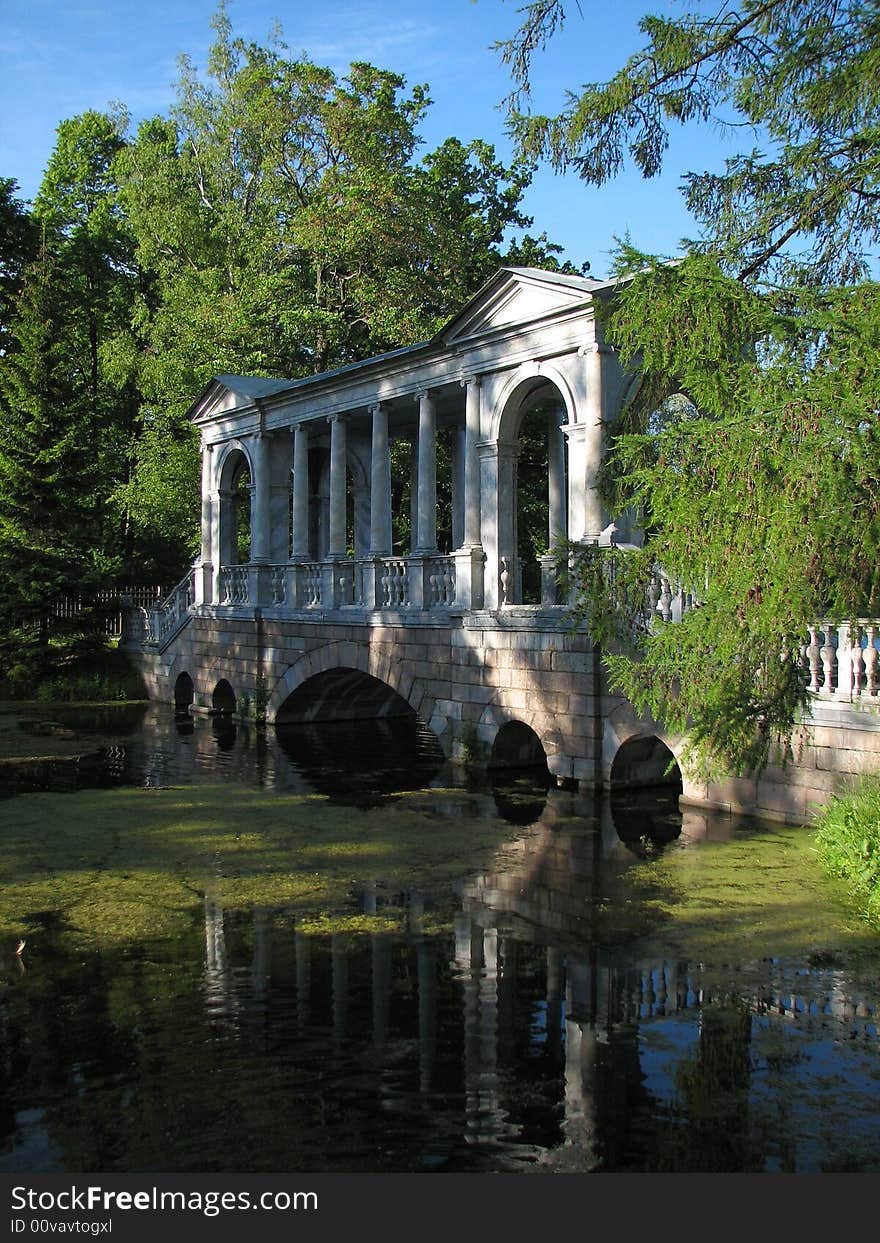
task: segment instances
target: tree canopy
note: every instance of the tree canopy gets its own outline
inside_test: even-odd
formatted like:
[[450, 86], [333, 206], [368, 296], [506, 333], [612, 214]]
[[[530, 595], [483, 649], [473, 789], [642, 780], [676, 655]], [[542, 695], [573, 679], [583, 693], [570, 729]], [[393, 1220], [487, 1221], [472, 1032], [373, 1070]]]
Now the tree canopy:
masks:
[[[538, 0], [526, 6], [519, 33], [500, 48], [516, 79], [509, 116], [522, 153], [574, 169], [587, 183], [602, 184], [631, 159], [647, 178], [660, 171], [671, 124], [739, 124], [752, 145], [718, 171], [687, 173], [684, 195], [701, 229], [674, 263], [621, 244], [617, 260], [621, 283], [608, 311], [605, 334], [642, 381], [621, 425], [611, 428], [607, 488], [614, 509], [636, 506], [644, 520], [645, 550], [599, 573], [595, 554], [581, 560], [582, 606], [606, 647], [611, 680], [639, 707], [690, 735], [692, 762], [759, 769], [777, 745], [785, 745], [809, 703], [801, 658], [807, 626], [824, 617], [841, 620], [877, 613], [880, 603], [879, 286], [873, 281], [880, 217], [880, 13], [875, 3], [828, 0], [743, 0], [742, 4], [692, 5], [678, 18], [643, 17], [644, 47], [609, 80], [571, 92], [558, 116], [528, 114], [530, 61], [570, 16], [560, 0]], [[649, 566], [659, 564], [701, 601], [681, 622], [646, 626], [640, 616]]]
[[[190, 403], [212, 374], [239, 373], [297, 378], [430, 337], [505, 260], [559, 266], [558, 249], [544, 235], [532, 236], [520, 203], [531, 173], [528, 160], [505, 166], [488, 143], [450, 138], [426, 153], [418, 129], [431, 103], [426, 85], [408, 86], [403, 75], [359, 61], [343, 76], [289, 51], [279, 32], [264, 46], [236, 37], [223, 2], [212, 20], [214, 39], [203, 74], [182, 55], [174, 107], [146, 120], [132, 133], [122, 105], [112, 114], [89, 112], [63, 121], [32, 210], [19, 200], [12, 179], [0, 180], [0, 523], [5, 534], [10, 607], [19, 614], [66, 590], [94, 580], [149, 575], [170, 584], [182, 572], [198, 543], [198, 441], [186, 416]], [[57, 526], [43, 494], [48, 487], [58, 501]], [[65, 532], [63, 510], [69, 500], [76, 528]]]

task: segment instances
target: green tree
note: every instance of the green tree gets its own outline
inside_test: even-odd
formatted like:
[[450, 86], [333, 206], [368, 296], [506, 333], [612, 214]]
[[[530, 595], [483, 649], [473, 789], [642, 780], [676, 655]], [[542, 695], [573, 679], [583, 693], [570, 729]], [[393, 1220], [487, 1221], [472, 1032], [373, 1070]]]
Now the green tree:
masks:
[[20, 199], [16, 197], [17, 183], [12, 179], [0, 178], [0, 356], [9, 349], [9, 325], [14, 313], [15, 300], [20, 290], [23, 273], [26, 266], [35, 259], [39, 235], [33, 219]]
[[0, 363], [0, 577], [5, 585], [0, 604], [0, 632], [3, 636], [5, 672], [27, 677], [48, 667], [49, 616], [53, 600], [66, 591], [88, 587], [91, 506], [80, 485], [87, 471], [90, 446], [81, 436], [84, 393], [70, 364], [63, 299], [59, 294], [57, 264], [44, 248], [25, 276], [11, 330], [12, 347]]
[[79, 412], [78, 433], [90, 456], [78, 479], [83, 501], [89, 507], [95, 564], [107, 573], [120, 572], [125, 558], [131, 554], [124, 516], [111, 499], [128, 475], [138, 402], [135, 365], [137, 353], [130, 323], [139, 279], [134, 260], [133, 241], [119, 206], [113, 169], [115, 160], [123, 145], [124, 118], [88, 111], [59, 124], [55, 146], [34, 205], [34, 218], [54, 259], [53, 281], [64, 318], [65, 353]]
[[[449, 141], [418, 163], [418, 124], [431, 102], [423, 85], [407, 90], [403, 77], [364, 63], [353, 64], [344, 79], [304, 58], [292, 59], [279, 38], [268, 49], [235, 37], [223, 5], [213, 19], [215, 34], [204, 81], [184, 57], [172, 116], [146, 121], [116, 162], [127, 218], [137, 239], [139, 263], [150, 276], [136, 315], [145, 344], [139, 373], [144, 402], [134, 480], [120, 492], [142, 528], [195, 541], [197, 496], [196, 445], [185, 415], [193, 396], [214, 373], [250, 373], [294, 377], [323, 370], [429, 337], [502, 262], [506, 229], [529, 227], [518, 206], [528, 175], [524, 165], [505, 169], [487, 144]], [[554, 261], [550, 242], [528, 238], [529, 251]]]
[[[690, 10], [677, 19], [645, 17], [640, 24], [647, 43], [609, 82], [584, 86], [555, 117], [527, 115], [530, 60], [568, 16], [558, 0], [528, 4], [523, 26], [501, 50], [516, 78], [510, 121], [523, 151], [600, 185], [631, 159], [649, 177], [661, 168], [670, 124], [716, 120], [743, 125], [762, 146], [727, 162], [723, 173], [689, 173], [684, 193], [702, 231], [676, 265], [620, 247], [620, 288], [608, 307], [606, 331], [627, 365], [641, 372], [641, 387], [613, 437], [608, 479], [613, 504], [640, 508], [646, 531], [645, 551], [600, 572], [596, 553], [582, 553], [583, 607], [606, 645], [611, 679], [637, 706], [691, 733], [692, 759], [742, 770], [760, 768], [776, 745], [786, 743], [808, 700], [800, 656], [808, 625], [821, 617], [850, 618], [880, 607], [880, 454], [878, 450], [878, 286], [867, 277], [880, 226], [880, 74], [880, 14], [875, 3], [818, 0], [754, 0]], [[680, 624], [646, 626], [639, 614], [650, 567], [658, 562], [702, 601]]]

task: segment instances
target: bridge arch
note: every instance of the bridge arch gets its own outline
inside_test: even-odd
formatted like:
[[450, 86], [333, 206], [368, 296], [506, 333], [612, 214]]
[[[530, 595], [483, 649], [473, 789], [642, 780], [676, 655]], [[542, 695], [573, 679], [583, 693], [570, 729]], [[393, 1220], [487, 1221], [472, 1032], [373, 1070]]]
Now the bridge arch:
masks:
[[224, 678], [220, 678], [212, 690], [212, 708], [215, 713], [225, 715], [233, 715], [237, 708], [237, 698], [230, 682]]
[[620, 744], [612, 760], [609, 776], [609, 785], [612, 790], [624, 788], [631, 789], [640, 787], [665, 786], [683, 792], [683, 779], [675, 752], [658, 734], [642, 732], [632, 734]]
[[546, 767], [546, 753], [538, 735], [529, 725], [517, 720], [510, 720], [500, 727], [493, 743], [489, 761], [489, 768], [519, 768]]
[[507, 734], [508, 739], [514, 747], [518, 737], [524, 745], [528, 743], [528, 734], [532, 735], [542, 750], [545, 762], [550, 766], [550, 761], [562, 752], [562, 738], [555, 718], [544, 710], [508, 709], [501, 700], [496, 700], [486, 706], [481, 715], [477, 730], [479, 739], [489, 748], [490, 756], [495, 755], [498, 738], [502, 735], [502, 748], [504, 744], [503, 734]]
[[187, 671], [181, 671], [174, 681], [174, 705], [179, 712], [187, 711], [194, 701], [195, 691], [193, 679]]
[[[435, 733], [442, 733], [446, 722], [440, 719], [434, 699], [406, 666], [405, 662], [375, 652], [368, 644], [335, 641], [303, 654], [293, 663], [278, 680], [270, 693], [266, 710], [267, 720], [277, 722], [285, 705], [306, 683], [324, 674], [340, 679], [355, 673], [363, 675], [406, 704], [409, 710], [428, 724]], [[386, 707], [385, 715], [394, 710], [394, 700], [382, 695], [382, 691], [362, 682], [359, 688], [364, 697], [363, 702]], [[340, 690], [341, 680], [334, 687]], [[327, 689], [333, 687], [332, 680]]]

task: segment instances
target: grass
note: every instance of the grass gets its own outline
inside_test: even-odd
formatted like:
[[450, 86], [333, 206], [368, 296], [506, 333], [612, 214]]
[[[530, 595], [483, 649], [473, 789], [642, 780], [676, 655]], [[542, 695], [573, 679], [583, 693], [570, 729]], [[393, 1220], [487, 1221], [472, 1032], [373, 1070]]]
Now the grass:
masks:
[[816, 840], [820, 858], [829, 873], [844, 880], [850, 887], [853, 899], [867, 922], [880, 930], [880, 778], [864, 777], [851, 794], [835, 797], [817, 821]]

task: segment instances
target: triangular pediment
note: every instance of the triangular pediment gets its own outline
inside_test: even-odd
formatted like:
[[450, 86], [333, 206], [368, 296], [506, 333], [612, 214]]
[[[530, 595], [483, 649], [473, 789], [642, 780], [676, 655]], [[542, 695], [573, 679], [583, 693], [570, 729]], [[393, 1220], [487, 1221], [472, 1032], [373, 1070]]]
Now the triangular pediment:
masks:
[[581, 277], [575, 277], [528, 268], [506, 268], [497, 272], [438, 335], [448, 344], [519, 327], [526, 327], [562, 313], [582, 307], [589, 303], [597, 282]]
[[191, 421], [199, 425], [228, 413], [254, 406], [259, 399], [271, 396], [290, 387], [292, 381], [261, 377], [251, 377], [232, 375], [220, 375], [212, 378], [190, 408], [189, 415]]

